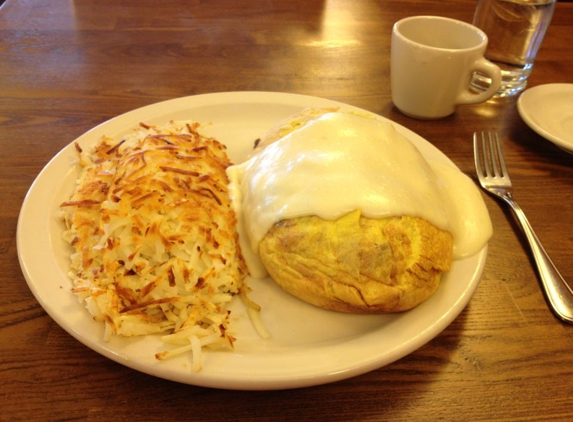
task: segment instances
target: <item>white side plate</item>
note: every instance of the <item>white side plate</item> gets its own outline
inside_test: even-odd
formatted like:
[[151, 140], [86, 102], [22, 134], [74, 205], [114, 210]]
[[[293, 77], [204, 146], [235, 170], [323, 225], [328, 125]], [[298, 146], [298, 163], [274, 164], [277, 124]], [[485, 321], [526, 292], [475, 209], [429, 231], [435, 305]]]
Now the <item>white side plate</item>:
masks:
[[518, 100], [517, 104], [519, 113], [522, 118], [529, 127], [541, 136], [570, 153], [573, 153], [573, 84], [568, 84], [560, 83], [558, 84], [551, 84], [541, 85], [528, 89], [522, 93]]

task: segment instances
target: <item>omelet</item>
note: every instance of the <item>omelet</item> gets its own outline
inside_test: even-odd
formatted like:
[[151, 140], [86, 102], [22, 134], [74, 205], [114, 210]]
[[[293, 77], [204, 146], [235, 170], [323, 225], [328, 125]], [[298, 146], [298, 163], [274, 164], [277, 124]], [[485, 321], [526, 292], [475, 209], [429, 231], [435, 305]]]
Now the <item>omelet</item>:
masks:
[[480, 193], [472, 180], [452, 164], [432, 153], [424, 153], [391, 122], [360, 112], [331, 109], [306, 109], [279, 122], [257, 143], [248, 160], [238, 165], [227, 168], [233, 207], [238, 217], [239, 239], [251, 277], [262, 279], [268, 275], [287, 292], [311, 304], [334, 311], [354, 313], [390, 313], [407, 311], [427, 300], [439, 287], [443, 275], [452, 269], [453, 261], [471, 256], [482, 250], [492, 233], [491, 221]]
[[325, 220], [313, 215], [285, 220], [275, 223], [259, 244], [259, 256], [272, 278], [287, 292], [307, 302], [325, 309], [350, 313], [391, 313], [409, 310], [426, 300], [439, 286], [442, 273], [450, 270], [452, 262], [453, 239], [451, 233], [439, 229], [421, 218], [405, 216], [374, 219], [365, 217], [357, 210], [333, 221]]

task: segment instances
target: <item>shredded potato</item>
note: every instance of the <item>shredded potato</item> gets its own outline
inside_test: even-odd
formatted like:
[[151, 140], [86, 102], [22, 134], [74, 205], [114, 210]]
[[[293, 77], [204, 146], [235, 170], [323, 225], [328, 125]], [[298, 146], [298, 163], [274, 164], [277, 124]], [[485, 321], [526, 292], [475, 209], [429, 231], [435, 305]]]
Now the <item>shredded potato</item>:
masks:
[[[235, 339], [229, 332], [230, 313], [226, 306], [235, 295], [246, 295], [248, 289], [244, 282], [247, 270], [242, 258], [235, 229], [236, 219], [228, 198], [226, 168], [230, 163], [224, 146], [214, 139], [202, 137], [197, 131], [198, 123], [170, 123], [161, 128], [143, 124], [121, 143], [105, 137], [90, 152], [84, 152], [76, 144], [82, 168], [75, 191], [69, 200], [61, 204], [62, 218], [66, 225], [64, 237], [73, 248], [70, 276], [73, 281], [73, 290], [96, 320], [105, 323], [105, 339], [112, 335], [133, 336], [162, 333], [162, 341], [173, 346], [155, 355], [160, 360], [191, 351], [194, 371], [201, 369], [201, 351], [203, 347], [232, 349]], [[248, 298], [245, 304], [257, 308]]]

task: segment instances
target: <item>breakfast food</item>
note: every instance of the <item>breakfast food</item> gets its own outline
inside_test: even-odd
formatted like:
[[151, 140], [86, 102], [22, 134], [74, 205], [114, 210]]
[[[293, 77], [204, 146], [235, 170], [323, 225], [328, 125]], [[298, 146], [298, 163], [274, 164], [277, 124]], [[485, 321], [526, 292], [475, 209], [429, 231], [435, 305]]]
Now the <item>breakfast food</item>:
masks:
[[275, 223], [261, 241], [259, 251], [261, 259], [272, 278], [288, 292], [316, 306], [337, 311], [353, 313], [386, 313], [403, 311], [413, 308], [426, 299], [437, 289], [443, 272], [449, 271], [451, 265], [453, 240], [450, 233], [438, 229], [423, 219], [407, 216], [372, 219], [361, 216], [358, 210], [332, 221], [325, 220], [315, 216], [299, 217]]
[[267, 132], [264, 137], [257, 142], [251, 156], [256, 154], [267, 146], [279, 140], [290, 133], [310, 123], [317, 118], [325, 114], [332, 112], [338, 112], [338, 108], [333, 107], [331, 108], [324, 108], [318, 109], [310, 108], [306, 108], [295, 114], [279, 121], [269, 130]]
[[395, 130], [391, 123], [369, 116], [330, 110], [322, 111], [310, 110], [297, 115], [295, 123], [281, 122], [257, 147], [252, 157], [243, 164], [228, 168], [234, 207], [238, 216], [241, 245], [251, 276], [264, 277], [268, 273], [286, 290], [299, 298], [318, 306], [337, 311], [361, 313], [380, 313], [406, 311], [426, 300], [438, 287], [442, 274], [450, 269], [453, 260], [472, 255], [481, 250], [491, 235], [491, 223], [479, 192], [469, 178], [450, 165], [426, 159], [410, 141]]
[[203, 137], [197, 132], [198, 124], [172, 122], [161, 127], [142, 125], [121, 142], [105, 137], [89, 152], [77, 147], [82, 167], [73, 196], [61, 205], [62, 218], [66, 226], [64, 237], [73, 248], [70, 276], [73, 280], [74, 290], [96, 320], [104, 322], [106, 340], [112, 335], [131, 336], [162, 333], [162, 340], [178, 347], [156, 354], [158, 360], [191, 350], [193, 356], [193, 369], [200, 369], [202, 347], [232, 348], [234, 339], [229, 326], [230, 316], [226, 306], [235, 295], [246, 294], [247, 288], [244, 282], [247, 271], [240, 250], [235, 229], [236, 218], [231, 208], [227, 188], [226, 168], [231, 164], [225, 152], [225, 146], [213, 139]]

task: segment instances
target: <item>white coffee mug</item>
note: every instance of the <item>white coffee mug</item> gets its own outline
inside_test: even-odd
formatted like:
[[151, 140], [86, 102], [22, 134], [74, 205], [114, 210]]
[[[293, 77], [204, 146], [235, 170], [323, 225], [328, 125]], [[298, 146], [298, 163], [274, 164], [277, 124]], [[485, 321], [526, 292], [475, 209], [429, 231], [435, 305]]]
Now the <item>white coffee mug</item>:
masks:
[[[494, 65], [483, 57], [488, 41], [486, 34], [471, 24], [449, 18], [433, 16], [414, 16], [396, 22], [393, 28], [391, 48], [391, 83], [392, 99], [396, 107], [405, 114], [415, 118], [428, 119], [442, 118], [454, 113], [456, 105], [485, 102], [495, 94], [501, 84], [501, 72], [498, 66]], [[474, 72], [480, 72], [492, 80], [488, 90], [479, 93], [470, 90], [470, 82]]]

